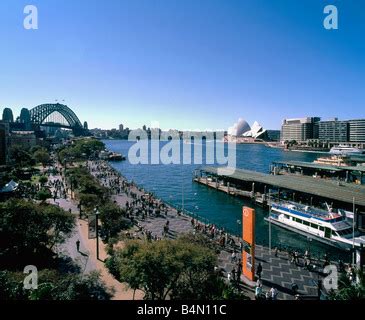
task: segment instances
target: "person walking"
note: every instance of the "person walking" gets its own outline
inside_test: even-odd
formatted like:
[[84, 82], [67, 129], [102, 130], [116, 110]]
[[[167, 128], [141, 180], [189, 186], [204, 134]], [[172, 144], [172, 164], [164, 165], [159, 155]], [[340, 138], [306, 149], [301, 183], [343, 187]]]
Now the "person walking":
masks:
[[261, 262], [260, 262], [257, 267], [256, 273], [258, 277], [258, 279], [261, 279], [262, 271], [263, 268], [262, 267]]
[[233, 251], [231, 257], [231, 263], [232, 263], [236, 261], [236, 255], [235, 251]]
[[278, 293], [276, 288], [272, 287], [270, 290], [271, 301], [272, 300], [276, 300], [277, 298]]
[[76, 242], [76, 246], [78, 253], [80, 250], [80, 242], [79, 238]]
[[262, 298], [262, 294], [263, 294], [262, 290], [262, 286], [260, 285], [258, 286], [256, 286], [255, 291], [255, 299], [257, 300], [261, 300]]

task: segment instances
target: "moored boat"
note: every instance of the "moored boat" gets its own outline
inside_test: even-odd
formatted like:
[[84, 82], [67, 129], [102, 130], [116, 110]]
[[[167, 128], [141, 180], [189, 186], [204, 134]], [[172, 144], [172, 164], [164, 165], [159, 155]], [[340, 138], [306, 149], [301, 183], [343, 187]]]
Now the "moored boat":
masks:
[[349, 154], [362, 154], [363, 152], [363, 151], [357, 148], [349, 146], [350, 145], [338, 145], [340, 146], [332, 147], [330, 150], [330, 154], [338, 155]]
[[365, 236], [358, 231], [353, 229], [353, 225], [349, 223], [348, 218], [341, 210], [334, 210], [330, 207], [326, 210], [316, 208], [293, 202], [280, 202], [271, 204], [271, 211], [268, 220], [275, 224], [284, 228], [317, 240], [321, 242], [345, 249], [349, 249], [353, 246], [358, 247], [362, 244], [365, 245]]

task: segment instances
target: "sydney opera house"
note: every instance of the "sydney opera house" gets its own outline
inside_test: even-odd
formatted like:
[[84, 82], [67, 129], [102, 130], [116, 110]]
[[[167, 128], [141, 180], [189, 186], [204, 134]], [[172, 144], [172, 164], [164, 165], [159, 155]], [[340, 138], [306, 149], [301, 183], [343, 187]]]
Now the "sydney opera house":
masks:
[[225, 140], [240, 143], [244, 143], [264, 141], [268, 140], [267, 130], [262, 127], [256, 120], [251, 127], [244, 119], [240, 118], [233, 126], [228, 129], [228, 133]]

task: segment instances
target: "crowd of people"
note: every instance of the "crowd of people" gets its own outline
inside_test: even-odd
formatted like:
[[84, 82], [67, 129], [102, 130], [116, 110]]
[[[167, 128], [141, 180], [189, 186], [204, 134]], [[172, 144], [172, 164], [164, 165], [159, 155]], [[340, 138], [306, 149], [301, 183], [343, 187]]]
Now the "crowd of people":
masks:
[[[170, 221], [173, 217], [185, 215], [182, 211], [166, 204], [151, 193], [147, 193], [144, 189], [139, 187], [132, 182], [127, 181], [118, 171], [111, 167], [104, 161], [97, 160], [87, 162], [87, 167], [90, 172], [104, 187], [108, 188], [113, 195], [125, 195], [127, 199], [124, 204], [126, 215], [137, 227], [136, 232], [132, 234], [128, 231], [127, 236], [131, 238], [144, 238], [150, 241], [157, 241], [171, 236]], [[231, 262], [234, 267], [229, 271], [225, 271], [227, 280], [233, 284], [238, 286], [242, 269], [241, 255], [243, 248], [243, 242], [233, 237], [223, 229], [218, 227], [214, 224], [203, 223], [191, 216], [191, 226], [194, 234], [200, 233], [203, 234], [223, 250], [231, 252]], [[273, 287], [266, 292], [263, 291], [263, 287], [261, 279], [262, 269], [261, 262], [257, 267], [256, 273], [258, 280], [255, 289], [255, 295], [257, 299], [265, 299], [276, 300], [278, 295], [277, 289]], [[289, 261], [297, 266], [302, 266], [310, 271], [313, 266], [313, 262], [309, 251], [307, 250], [304, 254], [300, 254], [297, 250], [288, 251]], [[143, 221], [148, 218], [156, 218], [161, 217], [165, 218], [165, 222], [161, 224], [161, 233], [152, 232], [143, 226]], [[54, 180], [53, 185], [55, 192], [60, 195], [66, 190], [61, 181]], [[331, 262], [326, 254], [324, 258], [323, 268]], [[298, 286], [293, 283], [292, 290], [297, 298]], [[276, 258], [278, 255], [279, 249], [275, 247], [274, 252]], [[354, 278], [354, 273], [349, 271], [349, 277]]]

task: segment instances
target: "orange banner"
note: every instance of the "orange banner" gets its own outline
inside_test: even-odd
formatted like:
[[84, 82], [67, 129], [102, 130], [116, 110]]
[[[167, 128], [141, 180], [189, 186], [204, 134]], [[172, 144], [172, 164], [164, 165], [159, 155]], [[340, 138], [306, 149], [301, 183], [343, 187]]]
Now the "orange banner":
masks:
[[245, 277], [252, 281], [256, 280], [255, 279], [255, 210], [251, 208], [247, 207], [243, 207], [242, 222], [242, 236], [244, 247], [243, 245], [242, 260], [242, 272]]

